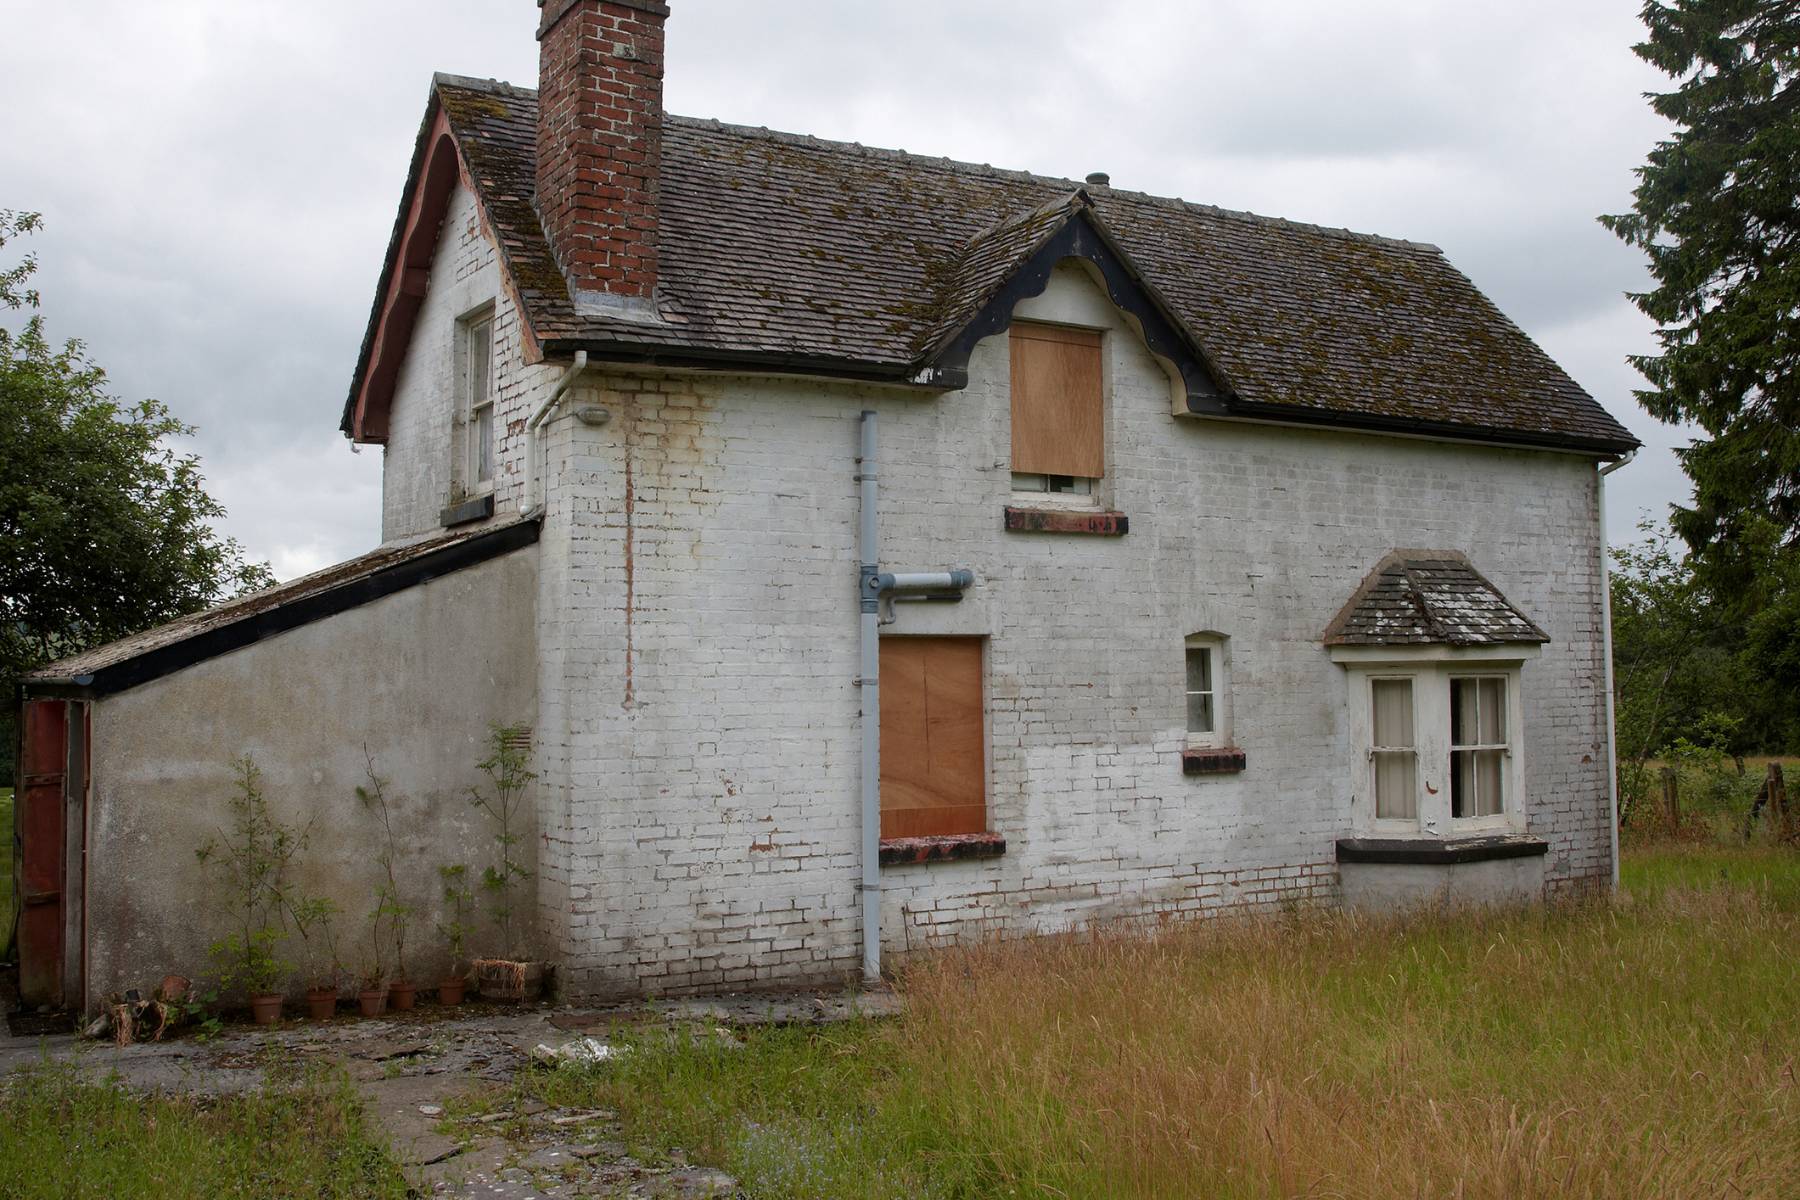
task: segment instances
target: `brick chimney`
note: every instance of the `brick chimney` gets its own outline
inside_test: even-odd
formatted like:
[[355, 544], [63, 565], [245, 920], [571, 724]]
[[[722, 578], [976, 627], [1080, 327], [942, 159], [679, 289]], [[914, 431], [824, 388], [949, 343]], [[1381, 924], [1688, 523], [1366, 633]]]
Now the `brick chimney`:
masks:
[[654, 295], [658, 275], [657, 240], [666, 4], [655, 0], [540, 0], [540, 67], [536, 186], [538, 212], [556, 259], [568, 281], [578, 312], [657, 321]]

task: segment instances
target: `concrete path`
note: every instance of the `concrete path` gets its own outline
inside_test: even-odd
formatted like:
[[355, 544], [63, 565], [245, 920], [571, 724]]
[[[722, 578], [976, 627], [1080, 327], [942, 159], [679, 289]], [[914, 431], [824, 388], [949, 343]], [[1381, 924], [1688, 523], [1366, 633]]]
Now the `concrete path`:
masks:
[[[577, 1197], [663, 1197], [680, 1200], [740, 1195], [736, 1182], [721, 1171], [690, 1165], [679, 1150], [652, 1166], [629, 1155], [611, 1111], [554, 1109], [524, 1098], [513, 1084], [541, 1046], [555, 1055], [585, 1049], [621, 1026], [810, 1024], [895, 1015], [899, 1005], [892, 993], [755, 995], [594, 1008], [435, 1008], [373, 1020], [342, 1016], [330, 1022], [291, 1021], [271, 1031], [238, 1026], [205, 1044], [186, 1039], [122, 1047], [69, 1037], [0, 1039], [0, 1075], [46, 1058], [71, 1062], [96, 1079], [116, 1075], [133, 1090], [224, 1095], [260, 1087], [272, 1049], [288, 1061], [319, 1061], [343, 1066], [416, 1187], [425, 1195], [488, 1200], [572, 1200]], [[474, 1107], [479, 1115], [452, 1116]]]

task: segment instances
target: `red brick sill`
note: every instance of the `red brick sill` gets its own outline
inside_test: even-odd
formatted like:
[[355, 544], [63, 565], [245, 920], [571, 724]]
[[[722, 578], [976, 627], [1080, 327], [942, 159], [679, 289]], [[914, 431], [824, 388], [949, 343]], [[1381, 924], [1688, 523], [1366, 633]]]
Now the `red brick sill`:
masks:
[[1003, 855], [1007, 847], [1004, 836], [989, 832], [973, 834], [945, 835], [881, 839], [879, 855], [881, 866], [911, 865], [954, 860], [991, 858]]
[[1125, 514], [1114, 511], [1097, 512], [1076, 510], [1046, 509], [1006, 506], [1004, 527], [1007, 531], [1082, 534], [1105, 536], [1123, 536], [1129, 532], [1129, 519]]
[[1183, 774], [1188, 775], [1213, 775], [1238, 773], [1246, 769], [1247, 761], [1245, 751], [1237, 747], [1195, 748], [1182, 750]]

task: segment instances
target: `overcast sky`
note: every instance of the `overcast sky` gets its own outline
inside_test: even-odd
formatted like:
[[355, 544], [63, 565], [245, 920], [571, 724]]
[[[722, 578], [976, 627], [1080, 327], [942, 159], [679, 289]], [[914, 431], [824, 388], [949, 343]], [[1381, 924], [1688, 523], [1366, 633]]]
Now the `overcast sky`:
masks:
[[[1655, 349], [1650, 325], [1621, 295], [1646, 283], [1643, 261], [1593, 219], [1629, 208], [1633, 169], [1665, 130], [1641, 97], [1669, 82], [1633, 57], [1639, 0], [1515, 0], [1499, 5], [1390, 0], [871, 0], [825, 4], [767, 0], [671, 0], [666, 97], [669, 111], [1070, 176], [1106, 169], [1119, 187], [1434, 243], [1650, 447], [1608, 486], [1613, 540], [1687, 493], [1669, 448], [1684, 438], [1640, 412], [1626, 355]], [[286, 578], [371, 548], [379, 539], [379, 450], [354, 454], [336, 428], [434, 69], [536, 85], [535, 5], [529, 0], [96, 0], [78, 4], [37, 2], [9, 7], [0, 63], [8, 116], [0, 147], [0, 207], [42, 211], [47, 229], [32, 239], [50, 334], [85, 339], [122, 398], [158, 397], [193, 424], [211, 488], [231, 511], [226, 530]]]

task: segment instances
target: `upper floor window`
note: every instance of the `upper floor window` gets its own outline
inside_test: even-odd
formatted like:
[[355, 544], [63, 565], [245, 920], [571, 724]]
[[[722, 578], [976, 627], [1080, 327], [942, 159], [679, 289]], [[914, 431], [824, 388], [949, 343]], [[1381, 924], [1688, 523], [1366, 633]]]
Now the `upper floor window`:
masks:
[[1227, 661], [1225, 651], [1226, 640], [1218, 634], [1196, 634], [1186, 639], [1185, 656], [1186, 729], [1189, 747], [1210, 747], [1229, 745], [1229, 699], [1226, 687]]
[[1089, 495], [1105, 470], [1103, 383], [1100, 332], [1029, 322], [1014, 322], [1010, 330], [1011, 380], [1011, 464], [1014, 491]]
[[495, 413], [493, 381], [493, 352], [494, 324], [492, 312], [490, 308], [459, 323], [460, 415], [463, 432], [461, 483], [465, 491], [481, 491], [491, 487], [494, 474], [495, 452]]

